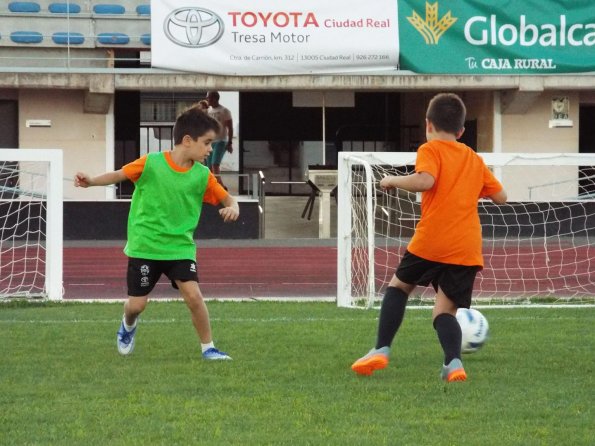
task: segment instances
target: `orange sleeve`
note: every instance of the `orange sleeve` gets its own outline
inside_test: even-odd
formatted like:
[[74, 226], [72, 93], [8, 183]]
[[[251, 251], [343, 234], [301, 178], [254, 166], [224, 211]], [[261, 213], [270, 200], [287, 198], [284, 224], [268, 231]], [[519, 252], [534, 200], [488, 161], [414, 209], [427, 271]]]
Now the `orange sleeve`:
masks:
[[136, 182], [140, 177], [144, 169], [147, 159], [147, 155], [145, 155], [140, 158], [134, 161], [123, 166], [122, 170], [126, 177], [133, 182]]
[[488, 197], [501, 191], [503, 188], [502, 184], [497, 180], [493, 174], [488, 168], [488, 167], [484, 165], [483, 179], [484, 185], [480, 193], [480, 197]]
[[440, 163], [438, 157], [435, 156], [433, 149], [431, 145], [426, 143], [418, 148], [415, 170], [418, 173], [424, 172], [428, 173], [434, 177], [434, 179], [437, 179], [440, 168]]
[[228, 192], [222, 187], [215, 177], [212, 172], [209, 172], [208, 182], [205, 193], [202, 201], [214, 205], [218, 205], [228, 196]]

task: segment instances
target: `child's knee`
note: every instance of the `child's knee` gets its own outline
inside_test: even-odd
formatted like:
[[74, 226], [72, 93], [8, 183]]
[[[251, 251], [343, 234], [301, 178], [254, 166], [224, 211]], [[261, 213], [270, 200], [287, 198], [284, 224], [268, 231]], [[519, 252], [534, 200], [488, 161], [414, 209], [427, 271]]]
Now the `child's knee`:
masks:
[[200, 292], [191, 292], [193, 293], [189, 293], [185, 296], [185, 300], [188, 307], [192, 312], [197, 311], [199, 311], [205, 306], [203, 298]]
[[147, 302], [147, 298], [135, 297], [129, 297], [125, 305], [125, 312], [132, 314], [139, 314], [143, 312], [146, 306]]

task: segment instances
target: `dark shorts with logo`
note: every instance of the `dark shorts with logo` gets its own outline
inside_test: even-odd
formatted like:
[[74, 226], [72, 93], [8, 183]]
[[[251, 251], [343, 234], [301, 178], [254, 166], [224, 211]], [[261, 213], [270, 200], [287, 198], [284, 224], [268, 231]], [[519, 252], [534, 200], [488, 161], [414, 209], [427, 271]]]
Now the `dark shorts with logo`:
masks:
[[174, 288], [178, 288], [174, 280], [187, 281], [193, 281], [198, 282], [197, 266], [195, 261], [191, 260], [152, 260], [136, 258], [129, 258], [128, 262], [127, 279], [128, 295], [137, 297], [146, 296], [152, 291], [162, 274], [166, 275]]
[[435, 291], [441, 288], [445, 295], [459, 307], [466, 308], [470, 307], [474, 282], [477, 272], [481, 269], [480, 266], [468, 266], [443, 263], [426, 260], [411, 253], [406, 251], [395, 273], [396, 277], [403, 282], [414, 285], [429, 286], [431, 283]]

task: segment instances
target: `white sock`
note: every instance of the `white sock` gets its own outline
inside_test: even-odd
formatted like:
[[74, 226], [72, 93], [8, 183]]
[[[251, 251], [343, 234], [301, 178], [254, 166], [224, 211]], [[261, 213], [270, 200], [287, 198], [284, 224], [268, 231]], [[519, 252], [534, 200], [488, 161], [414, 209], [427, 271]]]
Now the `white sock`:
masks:
[[201, 343], [201, 348], [203, 353], [209, 349], [212, 348], [214, 348], [214, 344], [211, 340], [211, 342], [205, 344]]
[[130, 331], [133, 330], [136, 326], [137, 322], [136, 318], [134, 324], [130, 326], [127, 324], [125, 314], [123, 317], [123, 324], [126, 331]]

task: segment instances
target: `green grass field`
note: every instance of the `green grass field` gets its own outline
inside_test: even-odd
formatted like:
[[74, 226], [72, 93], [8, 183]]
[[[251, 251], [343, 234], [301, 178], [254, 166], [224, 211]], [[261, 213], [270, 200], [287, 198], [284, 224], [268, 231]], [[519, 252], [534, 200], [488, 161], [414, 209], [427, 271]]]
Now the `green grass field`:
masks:
[[355, 376], [349, 365], [373, 345], [378, 311], [339, 309], [332, 303], [209, 302], [216, 346], [232, 355], [235, 361], [211, 363], [200, 359], [198, 342], [183, 302], [150, 303], [140, 323], [135, 352], [129, 357], [118, 356], [114, 340], [122, 310], [121, 304], [0, 304], [0, 445], [409, 445], [594, 445], [594, 393], [595, 309], [482, 309], [490, 323], [491, 338], [482, 351], [463, 357], [469, 381], [445, 385], [439, 378], [442, 355], [427, 310], [409, 310], [395, 343], [389, 368], [369, 377]]

